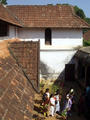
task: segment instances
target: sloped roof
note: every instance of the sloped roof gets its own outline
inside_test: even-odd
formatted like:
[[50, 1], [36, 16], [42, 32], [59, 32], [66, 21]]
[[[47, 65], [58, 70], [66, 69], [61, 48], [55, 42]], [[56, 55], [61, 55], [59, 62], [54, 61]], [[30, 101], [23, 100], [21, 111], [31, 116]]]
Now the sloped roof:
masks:
[[77, 58], [83, 62], [83, 65], [90, 65], [90, 46], [86, 47], [84, 47], [80, 48], [76, 54], [75, 55]]
[[84, 40], [90, 40], [90, 30], [86, 31], [88, 32], [85, 32], [83, 36]]
[[6, 8], [7, 7], [1, 4], [0, 5], [0, 20], [4, 21], [17, 26], [21, 26], [19, 22], [15, 17], [15, 14], [13, 17], [13, 13], [10, 12], [12, 11], [10, 11]]
[[[31, 120], [32, 118], [33, 102], [34, 94], [34, 90], [32, 86], [28, 80], [27, 79], [22, 70], [18, 65], [16, 61], [12, 56], [8, 49], [8, 42], [6, 41], [2, 42], [4, 43], [0, 43], [0, 119], [11, 120], [15, 119], [16, 120], [24, 120], [28, 119]], [[10, 41], [11, 43], [11, 40]]]
[[90, 46], [86, 46], [88, 47], [83, 47], [78, 50], [86, 53], [89, 54], [90, 54]]
[[55, 5], [57, 6], [49, 5], [32, 5], [34, 6], [30, 5], [10, 5], [12, 6], [7, 6], [7, 7], [13, 14], [13, 15], [17, 16], [17, 17], [24, 25], [24, 27], [50, 27], [67, 28], [88, 28], [89, 26], [85, 21], [75, 15], [73, 8], [74, 7], [63, 5]]

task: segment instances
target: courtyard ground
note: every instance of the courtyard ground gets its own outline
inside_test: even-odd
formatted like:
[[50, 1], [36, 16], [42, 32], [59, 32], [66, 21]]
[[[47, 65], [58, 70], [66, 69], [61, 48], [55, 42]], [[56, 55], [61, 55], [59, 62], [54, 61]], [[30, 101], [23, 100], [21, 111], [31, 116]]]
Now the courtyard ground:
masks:
[[[73, 88], [75, 91], [75, 108], [73, 112], [72, 111], [72, 116], [68, 119], [71, 120], [85, 120], [84, 116], [83, 115], [79, 116], [78, 117], [78, 113], [77, 104], [80, 96], [81, 90], [82, 90], [76, 82], [71, 83], [73, 82], [68, 82], [66, 83], [65, 83], [62, 89], [62, 99], [61, 106], [62, 108], [63, 101], [67, 92], [70, 88]], [[48, 116], [50, 117], [44, 117], [44, 116], [41, 112], [40, 105], [42, 98], [42, 94], [41, 93], [39, 94], [35, 94], [35, 101], [33, 115], [33, 119], [31, 120], [63, 120], [61, 116], [56, 114], [54, 117]], [[47, 85], [46, 85], [43, 87], [44, 91], [46, 87], [50, 87]]]

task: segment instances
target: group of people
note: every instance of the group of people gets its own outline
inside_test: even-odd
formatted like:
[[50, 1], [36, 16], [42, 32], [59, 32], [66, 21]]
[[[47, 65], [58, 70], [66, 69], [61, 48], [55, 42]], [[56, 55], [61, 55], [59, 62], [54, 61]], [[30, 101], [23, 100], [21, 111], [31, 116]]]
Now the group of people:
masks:
[[66, 101], [63, 109], [61, 113], [61, 109], [60, 106], [62, 97], [61, 96], [59, 93], [60, 93], [59, 89], [56, 90], [55, 94], [51, 94], [50, 96], [49, 89], [48, 87], [43, 95], [42, 100], [43, 112], [45, 117], [46, 115], [46, 117], [50, 115], [50, 116], [54, 116], [57, 112], [57, 114], [61, 114], [61, 116], [65, 119], [67, 119], [68, 115], [70, 115], [71, 108], [73, 103], [74, 90], [72, 88], [70, 91], [66, 96]]

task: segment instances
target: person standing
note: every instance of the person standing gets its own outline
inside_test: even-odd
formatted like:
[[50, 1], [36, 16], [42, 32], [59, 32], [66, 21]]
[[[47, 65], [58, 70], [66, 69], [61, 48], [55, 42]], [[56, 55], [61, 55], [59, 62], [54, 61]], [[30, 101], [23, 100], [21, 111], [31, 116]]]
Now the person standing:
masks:
[[55, 110], [55, 101], [54, 94], [51, 94], [50, 99], [50, 115], [53, 116], [54, 116]]
[[72, 96], [70, 95], [68, 95], [66, 104], [64, 110], [63, 109], [61, 116], [62, 114], [62, 117], [66, 120], [71, 114], [72, 101]]
[[59, 114], [60, 112], [60, 108], [61, 96], [59, 94], [59, 88], [56, 92], [55, 97], [55, 113]]
[[49, 89], [48, 87], [45, 91], [45, 93], [43, 95], [42, 99], [42, 103], [43, 113], [46, 118], [48, 115], [48, 108], [50, 97]]

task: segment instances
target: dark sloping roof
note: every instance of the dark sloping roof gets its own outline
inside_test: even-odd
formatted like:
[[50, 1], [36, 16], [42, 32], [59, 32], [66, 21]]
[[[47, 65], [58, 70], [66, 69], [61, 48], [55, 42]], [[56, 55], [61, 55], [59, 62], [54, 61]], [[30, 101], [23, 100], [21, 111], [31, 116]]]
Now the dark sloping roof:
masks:
[[50, 27], [67, 28], [88, 28], [89, 26], [86, 22], [75, 15], [74, 12], [73, 7], [64, 5], [55, 5], [57, 6], [49, 5], [46, 6], [42, 5], [44, 6], [38, 5], [39, 6], [33, 5], [35, 6], [29, 5], [14, 5], [10, 6], [7, 6], [8, 9], [13, 12], [14, 15], [18, 17], [17, 18], [23, 22], [25, 28], [26, 27]]
[[24, 120], [28, 119], [31, 120], [32, 118], [33, 102], [34, 94], [34, 90], [32, 86], [28, 80], [27, 79], [22, 70], [18, 65], [16, 61], [12, 56], [7, 47], [7, 42], [3, 42], [5, 43], [0, 43], [0, 120], [2, 119], [9, 120]]
[[15, 17], [15, 15], [14, 17], [12, 12], [11, 14], [11, 10], [10, 12], [6, 7], [7, 6], [3, 6], [5, 5], [0, 4], [0, 20], [4, 21], [17, 26], [21, 26], [19, 22]]
[[90, 54], [90, 46], [86, 47], [83, 47], [78, 50], [86, 53], [89, 54]]
[[88, 32], [85, 32], [83, 36], [84, 40], [90, 40], [90, 30], [86, 31]]
[[75, 55], [77, 58], [83, 62], [83, 65], [90, 65], [90, 46], [86, 47], [84, 47], [80, 48], [76, 54]]

